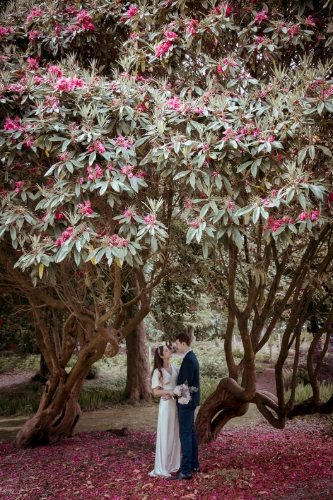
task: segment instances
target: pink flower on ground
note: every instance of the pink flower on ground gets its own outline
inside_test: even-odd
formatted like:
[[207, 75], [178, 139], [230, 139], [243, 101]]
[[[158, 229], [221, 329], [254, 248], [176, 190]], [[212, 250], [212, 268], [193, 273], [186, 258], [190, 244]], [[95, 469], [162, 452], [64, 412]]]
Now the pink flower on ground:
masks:
[[62, 70], [57, 66], [55, 65], [51, 66], [50, 66], [48, 70], [49, 73], [52, 74], [56, 75], [57, 77], [61, 77], [63, 74]]
[[40, 9], [33, 9], [28, 15], [26, 19], [26, 23], [27, 22], [31, 21], [34, 18], [39, 17], [43, 15], [43, 11]]
[[87, 200], [84, 205], [82, 204], [78, 204], [78, 212], [82, 215], [89, 215], [93, 213], [93, 209], [91, 208], [91, 204], [90, 200]]
[[152, 213], [144, 217], [144, 219], [145, 223], [149, 226], [154, 227], [158, 224], [157, 223], [156, 215]]
[[167, 102], [168, 109], [173, 110], [179, 110], [181, 107], [182, 103], [177, 97], [173, 98], [167, 99], [166, 104]]
[[133, 17], [139, 12], [137, 7], [135, 6], [131, 6], [133, 7], [130, 7], [126, 13], [131, 19]]
[[166, 30], [165, 35], [168, 40], [172, 40], [178, 38], [178, 34], [172, 31], [167, 31]]
[[160, 58], [165, 55], [168, 50], [172, 47], [172, 44], [170, 40], [167, 40], [167, 41], [156, 46], [155, 50], [155, 54], [157, 58]]
[[308, 218], [308, 214], [306, 212], [302, 212], [299, 217], [300, 220], [303, 221], [304, 221]]
[[315, 210], [317, 211], [312, 211], [310, 217], [311, 221], [316, 221], [318, 218], [320, 214], [320, 210]]
[[260, 24], [263, 21], [268, 20], [268, 16], [267, 15], [268, 11], [266, 10], [261, 11], [263, 12], [258, 13], [254, 20], [255, 25], [256, 24]]

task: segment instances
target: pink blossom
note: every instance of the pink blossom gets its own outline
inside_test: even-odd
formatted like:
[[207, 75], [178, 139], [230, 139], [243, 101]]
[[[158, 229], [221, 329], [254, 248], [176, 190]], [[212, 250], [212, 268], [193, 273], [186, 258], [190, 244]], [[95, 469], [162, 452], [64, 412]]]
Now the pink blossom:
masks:
[[133, 172], [134, 166], [128, 165], [126, 165], [121, 168], [121, 173], [128, 176], [129, 177], [133, 177], [132, 170]]
[[310, 217], [311, 221], [316, 221], [318, 218], [320, 214], [320, 210], [314, 210], [316, 211], [312, 211]]
[[130, 33], [130, 36], [131, 40], [136, 40], [139, 36], [139, 34], [135, 32], [131, 32], [133, 33]]
[[27, 22], [31, 21], [34, 18], [39, 17], [43, 15], [43, 11], [40, 9], [33, 9], [28, 15], [26, 19], [26, 23]]
[[309, 26], [315, 26], [316, 24], [316, 23], [312, 15], [309, 15], [306, 20], [306, 25]]
[[48, 72], [57, 76], [57, 77], [61, 77], [63, 74], [62, 70], [57, 66], [55, 65], [48, 67]]
[[157, 224], [157, 222], [156, 215], [152, 213], [144, 217], [144, 220], [147, 225], [151, 227], [155, 227]]
[[235, 207], [235, 204], [234, 203], [230, 201], [229, 203], [228, 201], [228, 206], [231, 211], [233, 211]]
[[193, 36], [196, 34], [196, 30], [195, 28], [198, 24], [198, 20], [190, 20], [187, 25], [186, 30], [186, 32]]
[[115, 234], [111, 236], [109, 242], [109, 247], [116, 247], [120, 248], [125, 247], [128, 245], [128, 241], [124, 238], [121, 237], [116, 234]]
[[39, 85], [45, 81], [44, 77], [43, 77], [39, 75], [35, 75], [33, 79], [34, 83], [37, 85]]
[[299, 26], [297, 25], [291, 25], [293, 26], [289, 27], [287, 31], [291, 38], [292, 38], [296, 35], [299, 34]]
[[33, 30], [29, 32], [29, 40], [31, 41], [35, 40], [35, 39], [40, 37], [43, 36], [43, 33], [37, 30]]
[[261, 203], [265, 206], [268, 206], [271, 202], [271, 200], [264, 198], [266, 199], [261, 199]]
[[88, 152], [91, 153], [91, 152], [96, 151], [100, 153], [101, 154], [105, 152], [106, 150], [102, 142], [98, 140], [96, 142], [95, 140], [89, 148], [88, 147]]
[[227, 140], [231, 139], [233, 136], [233, 131], [232, 127], [228, 127], [223, 133], [224, 136], [225, 134], [225, 138], [223, 139]]
[[62, 234], [62, 236], [56, 240], [56, 245], [59, 246], [60, 246], [66, 242], [64, 241], [66, 241], [73, 236], [74, 227], [68, 227]]
[[81, 10], [77, 15], [76, 13], [76, 17], [78, 24], [73, 27], [77, 28], [88, 31], [94, 31], [95, 29], [92, 18], [89, 15], [87, 11], [83, 10]]
[[268, 20], [268, 16], [267, 15], [268, 11], [266, 10], [261, 11], [263, 12], [258, 13], [254, 20], [255, 25], [256, 24], [260, 24], [263, 21]]
[[255, 45], [256, 44], [258, 45], [263, 43], [264, 42], [264, 38], [260, 36], [258, 36], [255, 41]]
[[172, 31], [167, 31], [166, 30], [165, 35], [168, 40], [172, 40], [178, 38], [178, 34]]
[[16, 116], [13, 121], [9, 116], [6, 116], [5, 121], [4, 130], [19, 130], [23, 131], [27, 128], [25, 126], [21, 124], [21, 121], [19, 117], [17, 116]]
[[69, 92], [76, 89], [76, 88], [80, 88], [84, 87], [84, 83], [82, 79], [77, 78], [75, 74], [73, 78], [68, 78], [62, 77], [58, 79], [57, 79], [55, 87], [57, 91], [64, 91]]
[[25, 147], [29, 147], [33, 146], [34, 142], [34, 138], [27, 134], [24, 135], [23, 145], [27, 146]]
[[25, 185], [25, 181], [15, 181], [14, 183], [16, 187], [14, 190], [14, 192], [19, 192], [23, 189]]
[[217, 67], [217, 72], [221, 75], [223, 73], [223, 69], [221, 65], [220, 65], [218, 66]]
[[172, 44], [170, 40], [165, 41], [167, 42], [161, 43], [155, 48], [155, 54], [157, 58], [160, 58], [165, 55], [165, 54], [172, 46]]
[[94, 169], [90, 166], [87, 167], [88, 176], [88, 180], [92, 181], [96, 179], [101, 178], [103, 174], [103, 171], [101, 167], [97, 164], [95, 164], [95, 168]]
[[146, 172], [142, 171], [139, 172], [139, 173], [134, 176], [140, 178], [142, 177], [146, 177], [147, 176]]
[[18, 84], [12, 84], [8, 86], [7, 90], [8, 92], [12, 91], [13, 92], [22, 93], [24, 91], [24, 87], [22, 85]]
[[199, 222], [197, 221], [190, 221], [189, 220], [188, 225], [192, 227], [197, 228], [199, 227]]
[[3, 36], [10, 34], [14, 32], [14, 29], [12, 28], [8, 28], [4, 26], [0, 26], [0, 38], [1, 40]]
[[56, 23], [55, 29], [55, 33], [56, 37], [59, 37], [61, 34], [62, 29], [60, 24], [58, 23]]
[[192, 305], [188, 308], [192, 311], [195, 311], [196, 309], [196, 307]]
[[63, 207], [59, 207], [55, 214], [55, 219], [57, 220], [61, 220], [65, 219], [65, 215], [62, 213], [63, 209]]
[[43, 111], [45, 109], [49, 109], [53, 110], [55, 109], [59, 109], [59, 101], [58, 97], [54, 96], [46, 96], [45, 99], [45, 103], [42, 107]]
[[167, 99], [166, 104], [167, 102], [168, 109], [173, 110], [178, 110], [180, 109], [182, 104], [180, 100], [176, 97], [174, 98]]
[[190, 199], [188, 198], [186, 198], [185, 201], [185, 208], [192, 208], [192, 204]]
[[91, 204], [90, 200], [87, 200], [84, 205], [82, 204], [78, 204], [78, 212], [82, 215], [89, 215], [93, 213], [93, 209], [91, 209]]
[[133, 144], [133, 140], [129, 138], [126, 139], [126, 138], [121, 135], [115, 140], [115, 146], [120, 146], [124, 148], [125, 149], [129, 149]]
[[39, 65], [37, 59], [30, 57], [28, 57], [27, 60], [28, 66], [28, 70], [37, 70], [39, 69]]
[[303, 221], [304, 221], [308, 218], [308, 214], [306, 212], [302, 212], [299, 217], [300, 220]]
[[4, 189], [1, 189], [0, 194], [2, 198], [6, 197], [8, 193], [8, 191]]
[[65, 152], [60, 154], [59, 153], [58, 157], [60, 161], [67, 161], [68, 157], [69, 159], [69, 153], [67, 152]]
[[331, 207], [330, 202], [333, 201], [333, 191], [331, 192], [330, 192], [327, 198], [328, 205], [330, 208], [330, 205]]
[[133, 17], [139, 12], [137, 7], [135, 6], [131, 6], [133, 7], [130, 7], [126, 13], [131, 19]]
[[277, 156], [277, 161], [280, 161], [284, 158], [284, 154], [283, 156], [280, 152]]
[[215, 177], [219, 174], [218, 173], [217, 171], [213, 171], [211, 175], [214, 177]]
[[137, 215], [135, 211], [131, 208], [126, 210], [125, 210], [123, 214], [124, 217], [133, 217]]
[[80, 178], [79, 180], [79, 184], [82, 185], [84, 182], [84, 178]]

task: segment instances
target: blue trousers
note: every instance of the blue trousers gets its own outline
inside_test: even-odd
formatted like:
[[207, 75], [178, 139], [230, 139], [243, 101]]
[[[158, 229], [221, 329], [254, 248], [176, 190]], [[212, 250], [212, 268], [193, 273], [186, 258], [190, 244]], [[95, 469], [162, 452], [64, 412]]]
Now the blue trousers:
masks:
[[198, 444], [194, 426], [194, 421], [195, 407], [188, 407], [178, 404], [179, 430], [182, 454], [181, 471], [184, 474], [191, 474], [191, 469], [199, 468], [198, 453]]

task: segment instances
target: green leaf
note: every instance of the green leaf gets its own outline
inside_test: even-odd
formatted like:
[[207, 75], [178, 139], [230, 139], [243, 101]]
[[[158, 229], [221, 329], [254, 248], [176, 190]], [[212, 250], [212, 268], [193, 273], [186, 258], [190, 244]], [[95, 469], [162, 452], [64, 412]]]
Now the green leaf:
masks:
[[257, 223], [259, 219], [260, 215], [260, 207], [256, 207], [254, 210], [253, 214], [252, 215], [252, 219], [254, 223]]

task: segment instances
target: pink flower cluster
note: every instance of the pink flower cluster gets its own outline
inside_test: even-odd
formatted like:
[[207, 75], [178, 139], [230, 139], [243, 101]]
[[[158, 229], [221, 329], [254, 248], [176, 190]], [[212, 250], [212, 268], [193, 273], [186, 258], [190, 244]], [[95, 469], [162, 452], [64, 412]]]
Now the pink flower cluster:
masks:
[[194, 19], [189, 21], [186, 28], [186, 32], [193, 36], [196, 34], [196, 30], [195, 27], [197, 27], [199, 22], [199, 21]]
[[27, 23], [33, 19], [37, 17], [39, 17], [43, 15], [43, 11], [40, 9], [33, 9], [28, 15], [26, 19], [26, 21]]
[[178, 38], [178, 34], [172, 31], [167, 31], [166, 30], [165, 35], [168, 40], [172, 40]]
[[221, 14], [221, 7], [224, 7], [225, 11], [225, 16], [228, 17], [230, 16], [232, 12], [232, 7], [231, 9], [230, 5], [223, 3], [215, 8], [215, 10], [217, 14]]
[[157, 219], [155, 214], [152, 213], [144, 217], [144, 221], [148, 226], [152, 227], [156, 227], [157, 223]]
[[56, 240], [56, 245], [59, 246], [63, 245], [65, 242], [66, 241], [73, 236], [74, 227], [68, 227], [62, 234], [62, 236]]
[[62, 76], [63, 74], [62, 70], [57, 66], [55, 65], [49, 67], [48, 71], [50, 74], [54, 74], [58, 78]]
[[84, 83], [82, 79], [78, 78], [77, 78], [75, 74], [73, 78], [68, 77], [68, 78], [63, 77], [59, 78], [56, 82], [55, 89], [58, 91], [62, 91], [69, 92], [76, 89], [76, 88], [80, 88], [84, 87]]
[[135, 175], [132, 172], [134, 168], [135, 167], [130, 165], [126, 165], [121, 168], [121, 173], [128, 176], [128, 178], [131, 178]]
[[90, 166], [87, 167], [88, 176], [88, 180], [91, 181], [102, 177], [103, 173], [103, 171], [101, 167], [97, 164], [95, 164], [95, 168], [94, 169]]
[[132, 18], [133, 17], [139, 12], [137, 7], [135, 6], [131, 6], [133, 7], [130, 7], [126, 13], [128, 16], [128, 17]]
[[129, 149], [133, 144], [133, 140], [128, 138], [127, 139], [121, 135], [115, 140], [115, 146], [120, 146], [124, 148], [125, 149]]
[[77, 21], [77, 25], [75, 27], [83, 30], [90, 31], [94, 31], [95, 29], [92, 18], [89, 15], [87, 11], [83, 10], [81, 10], [76, 16]]
[[231, 211], [233, 211], [235, 207], [235, 206], [234, 202], [230, 201], [229, 203], [228, 201], [228, 206]]
[[172, 48], [172, 44], [170, 40], [166, 40], [168, 41], [161, 43], [156, 47], [155, 52], [156, 57], [159, 58], [163, 57], [170, 48], [171, 46]]
[[89, 215], [93, 213], [93, 209], [91, 208], [91, 204], [90, 200], [88, 200], [84, 203], [86, 204], [78, 204], [78, 212], [82, 215]]
[[24, 135], [23, 145], [27, 147], [29, 147], [33, 146], [34, 142], [34, 138], [31, 136], [27, 134]]
[[12, 28], [8, 28], [4, 26], [0, 26], [0, 39], [4, 36], [10, 34], [14, 32], [14, 29]]
[[197, 221], [190, 221], [189, 220], [188, 225], [192, 227], [197, 228], [199, 227], [199, 222]]
[[124, 211], [123, 216], [126, 217], [133, 217], [137, 215], [135, 211], [131, 209], [128, 209]]
[[22, 131], [26, 130], [26, 127], [20, 123], [22, 122], [18, 116], [16, 116], [13, 121], [9, 116], [6, 116], [5, 121], [4, 130], [18, 130]]
[[316, 23], [312, 15], [309, 15], [306, 20], [306, 25], [309, 26], [315, 26], [316, 24]]
[[56, 211], [55, 215], [55, 219], [57, 220], [61, 220], [65, 219], [65, 215], [63, 213], [63, 207], [60, 206], [58, 210]]
[[26, 183], [24, 182], [26, 181], [15, 181], [15, 183], [16, 189], [15, 187], [14, 192], [20, 192], [24, 187]]
[[29, 70], [38, 70], [39, 68], [39, 64], [37, 59], [30, 57], [28, 57], [27, 60], [28, 65], [27, 68]]
[[297, 25], [291, 25], [293, 26], [289, 27], [287, 31], [290, 37], [293, 38], [295, 35], [299, 34], [299, 26]]
[[37, 30], [33, 30], [29, 32], [29, 40], [31, 41], [35, 40], [35, 39], [40, 37], [43, 36], [43, 33]]
[[8, 86], [7, 91], [10, 92], [22, 93], [24, 91], [24, 87], [22, 85], [18, 84], [12, 84]]
[[263, 21], [268, 20], [268, 16], [267, 15], [268, 11], [267, 10], [263, 10], [263, 11], [257, 14], [254, 20], [254, 21], [255, 24], [259, 24]]
[[331, 206], [330, 202], [333, 201], [333, 191], [331, 192], [330, 192], [327, 198], [327, 202], [329, 207]]
[[269, 199], [264, 198], [266, 199], [261, 199], [261, 203], [265, 206], [268, 206], [271, 202], [271, 200]]
[[116, 234], [115, 234], [110, 237], [109, 245], [108, 246], [112, 248], [112, 247], [116, 247], [120, 248], [125, 247], [128, 245], [128, 241], [124, 238], [121, 237]]
[[68, 157], [69, 159], [69, 153], [67, 152], [65, 152], [60, 154], [59, 153], [58, 157], [60, 161], [67, 161]]
[[169, 110], [180, 110], [181, 106], [182, 106], [182, 102], [176, 97], [174, 98], [167, 99], [167, 101], [166, 102]]
[[285, 217], [276, 221], [273, 220], [275, 219], [269, 218], [268, 221], [268, 226], [264, 227], [263, 230], [266, 231], [267, 229], [271, 229], [272, 232], [274, 232], [283, 224], [293, 224], [294, 220], [291, 218], [285, 216]]
[[59, 101], [58, 97], [54, 96], [46, 96], [45, 99], [45, 103], [42, 107], [43, 111], [45, 109], [50, 109], [52, 110], [59, 109]]
[[320, 210], [314, 210], [316, 211], [312, 211], [311, 214], [309, 214], [306, 212], [302, 212], [299, 217], [300, 220], [303, 221], [307, 220], [309, 217], [311, 221], [316, 221], [318, 218], [320, 214]]
[[95, 141], [89, 146], [88, 151], [90, 153], [94, 151], [96, 151], [101, 154], [105, 152], [106, 150], [102, 142], [98, 140], [96, 141]]

